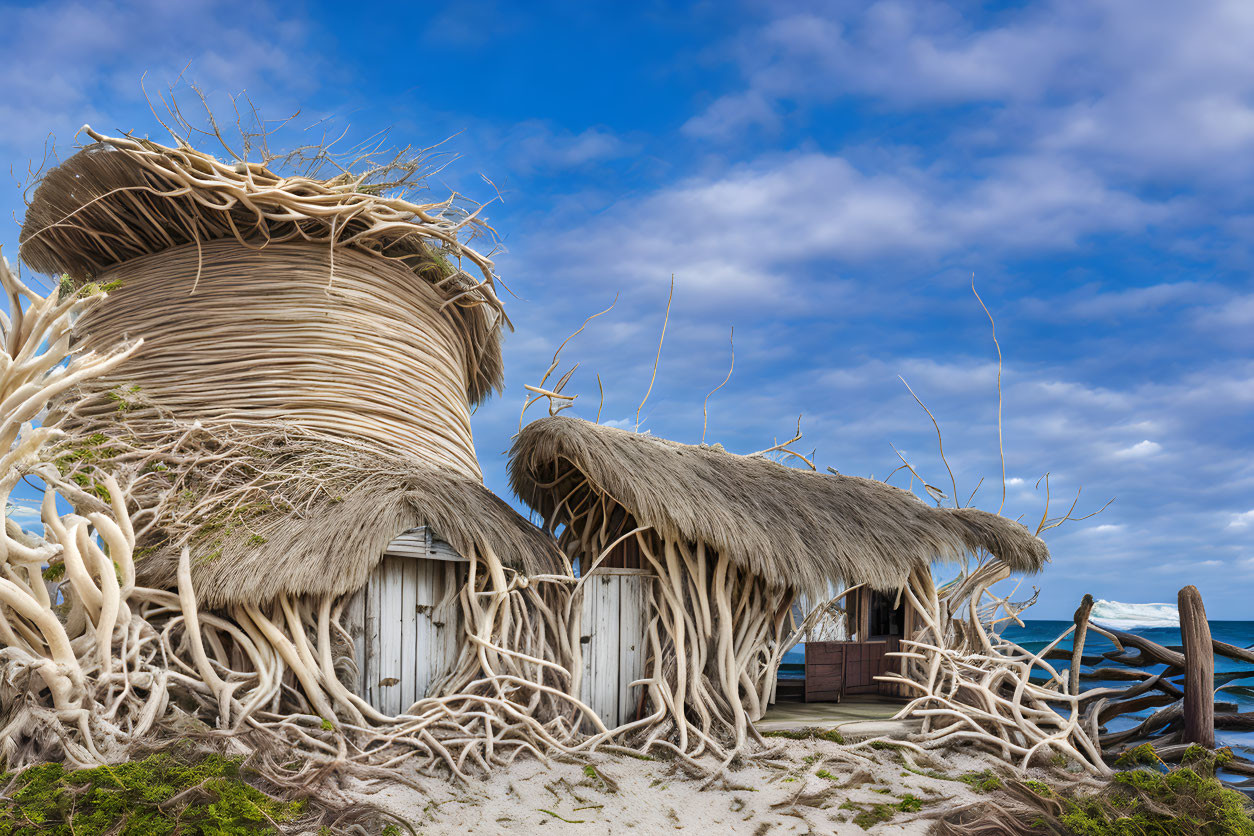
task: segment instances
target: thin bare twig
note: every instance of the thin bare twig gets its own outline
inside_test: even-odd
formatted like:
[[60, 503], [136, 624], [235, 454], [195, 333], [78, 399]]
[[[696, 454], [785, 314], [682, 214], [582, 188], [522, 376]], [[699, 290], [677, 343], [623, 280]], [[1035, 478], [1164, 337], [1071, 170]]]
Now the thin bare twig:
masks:
[[663, 343], [669, 319], [669, 314], [673, 298], [674, 282], [674, 276], [672, 273], [665, 316], [663, 326], [653, 367], [653, 371], [650, 383], [643, 400], [637, 410], [635, 422], [635, 431], [639, 432], [640, 414], [642, 409], [651, 393], [655, 381]]
[[928, 415], [934, 426], [937, 435], [939, 455], [947, 470], [951, 480], [954, 502], [956, 503], [959, 494], [954, 474], [944, 452], [942, 434], [937, 420], [934, 415], [915, 393], [903, 376], [899, 375], [900, 379], [915, 400]]
[[733, 373], [735, 356], [734, 349], [734, 325], [729, 333], [729, 342], [731, 353], [731, 361], [727, 375], [722, 383], [708, 393], [703, 404], [703, 431], [700, 443], [705, 444], [706, 433], [708, 424], [708, 402], [710, 397], [726, 385]]
[[1002, 351], [996, 335], [996, 325], [993, 316], [976, 290], [975, 281], [973, 273], [971, 287], [973, 292], [989, 319], [992, 329], [992, 336], [997, 351], [998, 359], [997, 389], [998, 401], [997, 421], [998, 429], [999, 454], [1001, 467], [1002, 485], [1002, 497], [998, 512], [1000, 514], [1004, 509], [1007, 493], [1005, 459], [1003, 433], [1003, 401], [1002, 382], [1003, 360]]

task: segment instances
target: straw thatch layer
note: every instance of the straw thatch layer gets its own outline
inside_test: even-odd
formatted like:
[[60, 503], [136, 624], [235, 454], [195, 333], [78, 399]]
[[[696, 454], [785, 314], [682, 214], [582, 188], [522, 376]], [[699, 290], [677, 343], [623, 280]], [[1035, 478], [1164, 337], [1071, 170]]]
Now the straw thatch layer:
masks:
[[[490, 548], [504, 564], [528, 574], [559, 572], [562, 560], [552, 540], [477, 481], [455, 474], [417, 467], [398, 467], [368, 460], [361, 461], [358, 486], [342, 495], [320, 497], [296, 514], [283, 507], [247, 518], [236, 530], [193, 551], [192, 582], [203, 607], [215, 608], [233, 604], [263, 604], [282, 594], [343, 594], [362, 587], [388, 545], [399, 533], [425, 524], [463, 556], [482, 555]], [[172, 588], [178, 563], [178, 549], [166, 547], [135, 561], [139, 582], [158, 588]]]
[[582, 478], [626, 510], [630, 518], [623, 526], [641, 525], [653, 528], [664, 538], [687, 542], [704, 542], [738, 565], [776, 585], [821, 592], [829, 582], [866, 583], [879, 590], [896, 590], [914, 568], [927, 568], [934, 559], [956, 561], [975, 550], [986, 549], [1016, 571], [1037, 572], [1049, 558], [1046, 545], [1015, 521], [974, 509], [940, 509], [929, 506], [910, 493], [878, 481], [792, 469], [761, 457], [735, 455], [716, 449], [686, 445], [560, 416], [534, 421], [520, 433], [511, 451], [510, 480], [517, 495], [542, 515], [550, 528], [571, 523], [568, 507], [581, 508], [582, 495], [576, 487]]
[[[457, 239], [484, 227], [478, 219], [450, 214], [449, 203], [419, 205], [357, 190], [359, 184], [344, 177], [323, 181], [300, 177], [284, 178], [256, 164], [228, 164], [188, 147], [173, 149], [145, 140], [105, 137], [85, 129], [97, 141], [45, 175], [28, 207], [20, 237], [22, 259], [33, 269], [49, 273], [66, 272], [77, 287], [124, 262], [178, 247], [227, 238], [258, 248], [285, 242], [323, 243], [328, 251], [348, 248], [391, 260], [404, 271], [392, 271], [393, 280], [423, 282], [436, 291], [447, 314], [468, 338], [469, 399], [477, 404], [503, 383], [499, 330], [508, 323], [495, 290], [492, 262]], [[465, 260], [478, 267], [478, 280], [454, 265]]]
[[460, 317], [441, 314], [441, 299], [427, 283], [413, 280], [403, 266], [348, 248], [332, 255], [326, 247], [304, 243], [272, 244], [255, 251], [231, 239], [181, 247], [131, 260], [100, 275], [110, 292], [74, 325], [79, 350], [106, 350], [138, 336], [144, 343], [124, 364], [92, 382], [96, 398], [75, 408], [80, 418], [122, 418], [133, 424], [149, 417], [148, 403], [181, 418], [220, 421], [279, 419], [291, 425], [372, 446], [380, 452], [479, 478], [466, 395], [471, 338], [456, 329]]

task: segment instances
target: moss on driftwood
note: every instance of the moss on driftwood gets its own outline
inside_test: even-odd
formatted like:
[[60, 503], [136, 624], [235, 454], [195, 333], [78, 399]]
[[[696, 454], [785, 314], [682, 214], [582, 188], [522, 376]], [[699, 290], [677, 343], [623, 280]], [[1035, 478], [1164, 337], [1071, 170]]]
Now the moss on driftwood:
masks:
[[998, 833], [1066, 836], [1254, 836], [1254, 806], [1240, 793], [1227, 787], [1215, 777], [1215, 770], [1233, 757], [1228, 750], [1213, 752], [1197, 746], [1185, 751], [1184, 765], [1168, 769], [1149, 745], [1130, 750], [1120, 762], [1134, 768], [1116, 773], [1105, 787], [1094, 793], [1078, 793], [1037, 781], [1005, 780], [988, 800], [953, 811], [938, 823], [936, 834]]
[[239, 759], [210, 755], [192, 762], [163, 752], [132, 762], [68, 771], [59, 763], [42, 764], [0, 777], [4, 787], [0, 801], [0, 836], [123, 834], [127, 836], [165, 836], [169, 834], [211, 834], [218, 835], [278, 833], [281, 827], [303, 816], [306, 802], [277, 800], [246, 782]]

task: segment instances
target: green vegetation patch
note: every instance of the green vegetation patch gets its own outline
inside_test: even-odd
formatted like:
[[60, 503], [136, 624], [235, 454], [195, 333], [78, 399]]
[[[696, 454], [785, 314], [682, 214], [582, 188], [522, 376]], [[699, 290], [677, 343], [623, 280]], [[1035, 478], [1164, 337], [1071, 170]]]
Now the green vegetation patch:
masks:
[[812, 727], [798, 730], [787, 730], [767, 731], [762, 733], [762, 737], [771, 737], [795, 740], [808, 740], [812, 739], [823, 740], [843, 745], [846, 741], [842, 735], [835, 729], [826, 730]]
[[1120, 768], [1128, 769], [1140, 766], [1160, 766], [1163, 762], [1150, 743], [1145, 743], [1122, 753], [1115, 761], [1115, 765]]
[[1254, 836], [1254, 822], [1248, 801], [1237, 791], [1226, 788], [1215, 778], [1200, 774], [1191, 767], [1180, 767], [1167, 772], [1145, 769], [1138, 769], [1116, 774], [1110, 787], [1099, 795], [1065, 802], [1067, 808], [1059, 818], [1068, 830], [1080, 836], [1187, 836], [1193, 834], [1213, 834], [1227, 836]]
[[198, 836], [243, 836], [247, 834], [277, 834], [282, 824], [292, 822], [304, 815], [304, 801], [285, 802], [270, 797], [244, 780], [240, 759], [211, 755], [191, 762], [163, 752], [137, 761], [80, 770], [67, 770], [59, 763], [42, 764], [0, 776], [0, 836], [94, 836], [108, 834], [122, 836]]
[[980, 772], [970, 772], [959, 776], [959, 780], [967, 784], [979, 792], [991, 792], [1002, 788], [1002, 779], [990, 770], [986, 769]]
[[[1214, 777], [1215, 769], [1232, 759], [1230, 750], [1209, 751], [1201, 747], [1189, 747], [1183, 765], [1168, 769], [1149, 747], [1136, 747], [1128, 761], [1146, 761], [1150, 764], [1116, 773], [1105, 787], [1093, 793], [1077, 794], [1067, 785], [1051, 786], [1038, 781], [1011, 781], [1003, 789], [1018, 801], [1035, 808], [1024, 812], [1025, 833], [1082, 836], [1254, 836], [1254, 806], [1243, 794], [1227, 787]], [[1001, 800], [995, 800], [956, 810], [943, 821], [952, 829], [989, 832], [1004, 824], [1005, 808]]]
[[921, 810], [926, 802], [911, 794], [906, 794], [902, 799], [893, 803], [860, 804], [849, 801], [843, 802], [838, 809], [856, 811], [852, 822], [864, 829], [868, 829], [891, 819], [899, 813], [915, 813]]

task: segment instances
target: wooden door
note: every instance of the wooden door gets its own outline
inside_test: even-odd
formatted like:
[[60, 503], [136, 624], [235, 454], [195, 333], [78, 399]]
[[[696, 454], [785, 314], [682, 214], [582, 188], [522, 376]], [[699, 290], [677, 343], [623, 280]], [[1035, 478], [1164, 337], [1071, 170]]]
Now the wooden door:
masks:
[[359, 671], [358, 692], [374, 707], [387, 715], [398, 715], [418, 700], [431, 695], [431, 686], [453, 668], [462, 642], [462, 622], [459, 595], [466, 578], [468, 562], [422, 529], [415, 529], [394, 541], [362, 590], [356, 594], [346, 609], [345, 621], [356, 640], [355, 652]]
[[643, 678], [647, 651], [645, 638], [647, 587], [654, 576], [649, 571], [629, 569], [597, 569], [583, 585], [580, 640], [583, 662], [580, 698], [593, 709], [605, 724], [611, 728], [635, 719], [641, 687], [631, 688], [630, 682]]

